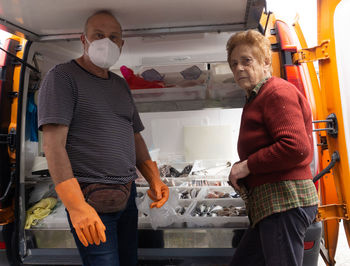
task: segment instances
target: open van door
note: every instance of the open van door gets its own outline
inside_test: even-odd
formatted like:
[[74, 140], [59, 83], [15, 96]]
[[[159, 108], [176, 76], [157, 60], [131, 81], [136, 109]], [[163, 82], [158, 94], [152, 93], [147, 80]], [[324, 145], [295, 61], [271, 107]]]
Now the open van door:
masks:
[[19, 84], [21, 72], [21, 64], [18, 60], [23, 59], [23, 51], [26, 42], [24, 39], [6, 32], [0, 29], [0, 116], [1, 120], [0, 135], [1, 139], [0, 144], [0, 224], [3, 225], [12, 222], [14, 219], [13, 206], [13, 189], [15, 181], [16, 171], [16, 154], [18, 139], [17, 131], [19, 130], [18, 125], [18, 107], [21, 111], [21, 102], [19, 103]]
[[[273, 60], [280, 63], [279, 68], [277, 63], [273, 64], [273, 73], [277, 73], [294, 84], [308, 99], [312, 109], [314, 124], [315, 141], [318, 147], [315, 153], [314, 167], [315, 182], [319, 192], [320, 206], [317, 220], [323, 222], [323, 239], [320, 252], [327, 265], [335, 265], [335, 256], [337, 246], [340, 220], [342, 220], [349, 245], [350, 241], [349, 203], [350, 195], [349, 161], [350, 133], [350, 80], [344, 73], [349, 73], [349, 53], [346, 47], [349, 41], [346, 34], [346, 27], [347, 15], [350, 11], [350, 5], [348, 1], [324, 1], [318, 0], [318, 47], [308, 48], [297, 18], [293, 26], [293, 33], [283, 21], [275, 18], [274, 14], [264, 14], [261, 23], [272, 44]], [[314, 65], [315, 60], [319, 65], [319, 80]], [[279, 48], [282, 53], [275, 53]]]
[[[350, 71], [347, 63], [350, 58], [347, 46], [348, 41], [345, 27], [349, 26], [345, 22], [350, 11], [350, 5], [348, 1], [335, 0], [327, 1], [317, 0], [318, 18], [318, 47], [308, 48], [298, 22], [294, 22], [294, 28], [300, 44], [298, 51], [293, 56], [293, 62], [297, 64], [306, 65], [309, 71], [313, 72], [313, 62], [318, 60], [319, 70], [319, 81], [311, 80], [314, 88], [312, 92], [314, 101], [311, 103], [314, 115], [315, 130], [317, 134], [318, 151], [320, 171], [314, 180], [320, 180], [320, 204], [318, 216], [318, 220], [323, 222], [323, 241], [321, 247], [321, 255], [327, 265], [335, 265], [335, 256], [337, 246], [340, 220], [342, 220], [347, 239], [350, 247], [350, 223], [349, 219], [350, 203], [350, 172], [349, 168], [350, 148], [350, 95], [349, 90], [350, 86], [349, 77], [344, 74]], [[311, 78], [317, 75], [310, 75]]]
[[11, 35], [3, 31], [1, 35], [3, 37], [1, 41], [3, 50], [0, 51], [0, 65], [1, 69], [0, 92], [0, 108], [1, 126], [0, 130], [1, 134], [0, 151], [0, 203], [1, 207], [0, 222], [3, 225], [13, 221], [13, 211], [11, 202], [12, 200], [10, 191], [13, 184], [14, 169], [11, 169], [11, 162], [13, 163], [15, 159], [15, 143], [17, 119], [17, 110], [12, 110], [12, 106], [16, 100], [18, 94], [13, 89], [13, 78], [15, 66], [13, 58], [6, 53], [16, 54], [16, 50], [19, 44], [17, 40], [10, 38]]
[[325, 220], [327, 225], [324, 232], [325, 242], [325, 249], [323, 249], [321, 254], [328, 265], [335, 265], [334, 259], [337, 243], [338, 231], [335, 223], [342, 219], [349, 246], [350, 246], [350, 222], [349, 218], [350, 208], [350, 171], [349, 167], [350, 149], [350, 95], [349, 68], [348, 64], [350, 57], [347, 45], [349, 40], [346, 41], [347, 36], [345, 27], [349, 25], [348, 20], [348, 16], [350, 9], [349, 1], [334, 0], [330, 1], [324, 1], [318, 0], [318, 47], [316, 47], [316, 57], [319, 57], [320, 92], [324, 117], [322, 118], [327, 120], [325, 127], [327, 128], [326, 143], [329, 153], [330, 161], [334, 161], [334, 166], [332, 170], [332, 175], [328, 175], [328, 179], [333, 179], [334, 187], [325, 180], [321, 179], [322, 187], [321, 195], [322, 205], [319, 210], [319, 220]]
[[[22, 96], [20, 88], [23, 84], [23, 67], [22, 63], [25, 58], [25, 49], [27, 42], [24, 38], [8, 32], [6, 27], [2, 26], [0, 29], [0, 117], [1, 121], [0, 126], [0, 226], [5, 227], [15, 221], [15, 206], [18, 202], [18, 197], [15, 196], [17, 192], [16, 190], [19, 174], [19, 166], [20, 162], [19, 149], [19, 141], [21, 129], [20, 123], [22, 114]], [[6, 247], [5, 242], [5, 233], [1, 237], [1, 249], [6, 248], [8, 252], [12, 252], [12, 247]]]

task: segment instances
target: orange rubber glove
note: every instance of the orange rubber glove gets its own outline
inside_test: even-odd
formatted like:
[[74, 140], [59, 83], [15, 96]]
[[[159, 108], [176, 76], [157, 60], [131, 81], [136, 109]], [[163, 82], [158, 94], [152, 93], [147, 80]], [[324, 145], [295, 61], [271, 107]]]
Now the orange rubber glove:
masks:
[[165, 204], [169, 197], [169, 188], [161, 181], [159, 171], [156, 162], [149, 160], [147, 160], [138, 165], [138, 169], [148, 182], [150, 184], [150, 188], [147, 192], [149, 197], [155, 202], [151, 203], [150, 208], [156, 207], [159, 208]]
[[76, 231], [78, 237], [82, 244], [86, 247], [90, 244], [94, 244], [99, 245], [101, 241], [106, 243], [105, 229], [106, 229], [95, 209], [88, 204], [85, 200], [78, 182], [76, 178], [71, 178], [56, 185], [55, 189], [58, 195], [68, 211], [72, 224]]

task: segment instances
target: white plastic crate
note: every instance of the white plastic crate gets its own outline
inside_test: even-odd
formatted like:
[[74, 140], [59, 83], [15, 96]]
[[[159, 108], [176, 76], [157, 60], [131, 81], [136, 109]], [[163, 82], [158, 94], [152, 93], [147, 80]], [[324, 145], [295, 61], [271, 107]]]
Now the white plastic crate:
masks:
[[165, 101], [188, 100], [194, 100], [205, 99], [206, 93], [206, 85], [197, 85], [199, 86], [187, 87], [171, 87], [165, 88], [143, 89], [131, 90], [133, 97], [135, 102], [150, 102]]

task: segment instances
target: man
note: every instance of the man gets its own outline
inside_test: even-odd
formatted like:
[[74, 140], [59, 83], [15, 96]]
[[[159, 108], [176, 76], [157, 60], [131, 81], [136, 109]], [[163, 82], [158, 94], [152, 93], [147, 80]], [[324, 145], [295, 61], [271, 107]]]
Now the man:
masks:
[[[81, 39], [84, 51], [80, 58], [54, 67], [47, 74], [40, 89], [38, 110], [39, 128], [43, 131], [44, 149], [50, 173], [55, 184], [56, 192], [67, 209], [69, 223], [84, 265], [137, 265], [137, 209], [135, 203], [136, 188], [133, 181], [137, 178], [135, 163], [150, 185], [149, 195], [153, 201], [151, 207], [160, 207], [167, 201], [169, 194], [168, 188], [160, 179], [156, 163], [150, 160], [147, 148], [140, 132], [144, 129], [127, 84], [123, 79], [107, 70], [118, 60], [123, 45], [122, 30], [118, 20], [108, 11], [99, 11], [88, 18]], [[107, 188], [116, 184], [131, 184], [131, 191], [124, 210], [105, 213], [98, 212], [84, 200], [81, 184], [107, 184]]]

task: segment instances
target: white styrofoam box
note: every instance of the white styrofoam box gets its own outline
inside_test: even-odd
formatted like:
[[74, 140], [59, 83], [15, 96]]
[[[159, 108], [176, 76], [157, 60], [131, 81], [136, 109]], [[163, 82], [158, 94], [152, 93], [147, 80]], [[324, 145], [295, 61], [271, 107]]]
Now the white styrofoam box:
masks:
[[238, 138], [242, 108], [228, 109], [210, 108], [196, 111], [159, 112], [154, 112], [140, 113], [141, 120], [145, 127], [145, 129], [142, 134], [148, 148], [160, 148], [159, 158], [160, 160], [175, 161], [185, 161], [184, 137], [183, 126], [198, 126], [221, 125], [231, 125], [233, 130], [233, 145], [234, 155], [231, 162], [235, 162], [239, 160], [236, 148]]
[[218, 125], [214, 126], [184, 126], [184, 138], [185, 160], [190, 161], [202, 159], [226, 159], [231, 160], [234, 156], [234, 131], [232, 125]]
[[183, 117], [179, 116], [179, 118], [175, 118], [153, 119], [151, 123], [152, 134], [152, 138], [154, 146], [160, 148], [159, 160], [166, 161], [169, 163], [180, 162], [184, 162], [184, 144], [183, 125], [190, 125], [194, 123], [203, 124], [207, 122], [207, 117], [197, 117], [187, 116]]

